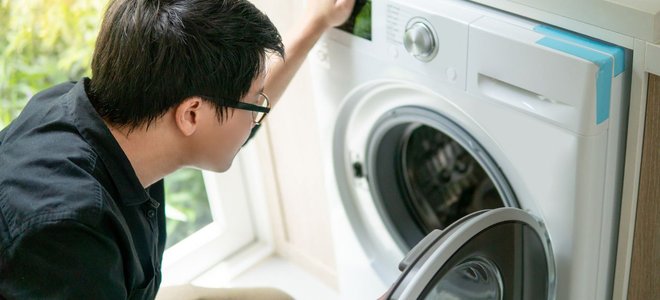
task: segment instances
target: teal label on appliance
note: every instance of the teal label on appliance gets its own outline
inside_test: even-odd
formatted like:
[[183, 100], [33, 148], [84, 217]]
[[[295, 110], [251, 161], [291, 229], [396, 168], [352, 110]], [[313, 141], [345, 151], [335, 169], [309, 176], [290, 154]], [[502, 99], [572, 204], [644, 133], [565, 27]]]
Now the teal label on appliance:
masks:
[[623, 48], [570, 32], [545, 25], [538, 25], [533, 29], [537, 32], [544, 34], [546, 37], [540, 39], [535, 43], [590, 61], [599, 67], [596, 80], [596, 123], [600, 124], [609, 118], [611, 97], [611, 92], [612, 78], [622, 73], [625, 69], [625, 58]]

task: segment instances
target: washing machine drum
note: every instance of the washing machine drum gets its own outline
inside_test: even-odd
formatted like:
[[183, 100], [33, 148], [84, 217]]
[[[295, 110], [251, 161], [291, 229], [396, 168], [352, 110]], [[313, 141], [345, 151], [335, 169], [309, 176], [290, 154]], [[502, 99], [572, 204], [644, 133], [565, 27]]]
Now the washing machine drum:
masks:
[[508, 206], [516, 207], [517, 204], [508, 184], [495, 163], [475, 139], [459, 126], [447, 118], [420, 108], [406, 107], [400, 109], [394, 114], [388, 115], [378, 122], [370, 139], [367, 163], [370, 169], [370, 187], [380, 213], [389, 224], [390, 229], [403, 243], [403, 248], [410, 249], [426, 235], [436, 229], [443, 229], [468, 214], [482, 210]]

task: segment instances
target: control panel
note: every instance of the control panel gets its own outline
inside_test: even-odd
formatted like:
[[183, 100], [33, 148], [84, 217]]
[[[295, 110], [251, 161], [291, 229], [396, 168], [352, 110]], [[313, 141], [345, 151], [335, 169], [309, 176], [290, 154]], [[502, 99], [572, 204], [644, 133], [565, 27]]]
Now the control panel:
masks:
[[[429, 80], [429, 84], [437, 86], [445, 84], [461, 89], [465, 89], [468, 35], [469, 24], [484, 16], [477, 11], [466, 9], [463, 1], [393, 0], [357, 0], [355, 8], [347, 22], [328, 35], [330, 43], [321, 43], [317, 48], [319, 61], [326, 69], [341, 64], [346, 64], [351, 71], [351, 76], [361, 76], [358, 74], [387, 74], [403, 79], [420, 75]], [[365, 58], [380, 60], [368, 68], [362, 68]]]

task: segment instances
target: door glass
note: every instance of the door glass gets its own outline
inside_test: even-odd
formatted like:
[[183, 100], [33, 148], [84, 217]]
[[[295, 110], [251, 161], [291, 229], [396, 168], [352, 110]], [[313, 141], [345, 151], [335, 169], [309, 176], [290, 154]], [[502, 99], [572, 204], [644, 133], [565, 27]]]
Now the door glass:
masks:
[[186, 168], [176, 171], [165, 178], [165, 191], [166, 205], [165, 209], [167, 220], [167, 239], [166, 248], [172, 246], [213, 221], [212, 215], [201, 170]]
[[548, 265], [548, 258], [545, 253], [543, 243], [536, 231], [528, 225], [521, 222], [502, 222], [494, 225], [480, 232], [459, 248], [429, 282], [423, 283], [426, 287], [422, 294], [422, 299], [449, 299], [453, 300], [484, 299], [548, 299], [550, 279]]
[[427, 295], [422, 299], [462, 299], [485, 300], [499, 300], [502, 296], [502, 279], [499, 270], [495, 264], [484, 258], [473, 258], [454, 267], [440, 280], [436, 286], [432, 287]]
[[411, 124], [403, 140], [401, 175], [405, 184], [406, 200], [427, 232], [437, 229], [442, 229], [464, 216], [479, 210], [503, 207], [503, 201], [493, 183], [479, 163], [457, 142], [443, 133], [431, 127], [419, 124]]
[[[422, 121], [388, 123], [389, 119], [385, 118], [372, 136], [369, 147], [373, 152], [368, 157], [369, 174], [368, 178], [375, 203], [386, 224], [402, 249], [410, 249], [426, 235], [436, 229], [444, 230], [448, 226], [464, 216], [477, 211], [517, 205], [504, 176], [493, 160], [474, 138], [457, 125], [441, 115], [432, 114], [422, 109], [405, 107], [396, 111], [398, 116], [409, 115]], [[471, 152], [461, 145], [471, 145]]]

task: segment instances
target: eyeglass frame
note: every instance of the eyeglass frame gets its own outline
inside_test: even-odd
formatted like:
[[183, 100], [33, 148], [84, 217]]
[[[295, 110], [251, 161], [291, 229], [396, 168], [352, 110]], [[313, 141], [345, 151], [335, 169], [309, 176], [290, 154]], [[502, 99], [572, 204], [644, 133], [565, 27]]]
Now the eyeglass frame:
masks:
[[[254, 125], [260, 125], [263, 120], [270, 111], [271, 109], [271, 102], [268, 96], [263, 92], [259, 92], [259, 95], [264, 97], [267, 104], [266, 107], [248, 103], [242, 102], [241, 101], [230, 103], [224, 103], [220, 105], [224, 106], [254, 112], [259, 112], [263, 113], [262, 117], [258, 120], [253, 119]], [[201, 97], [209, 99], [214, 99], [213, 97], [201, 96]]]

